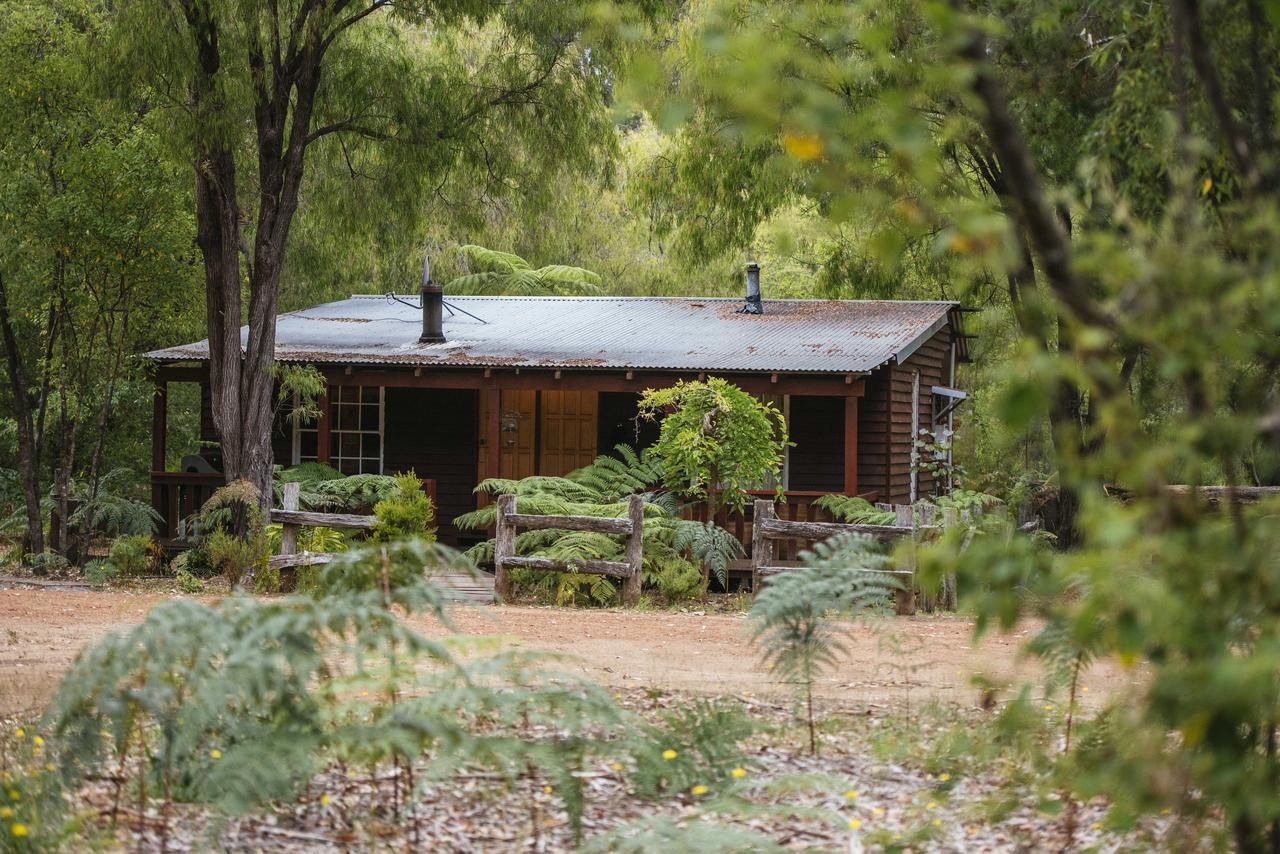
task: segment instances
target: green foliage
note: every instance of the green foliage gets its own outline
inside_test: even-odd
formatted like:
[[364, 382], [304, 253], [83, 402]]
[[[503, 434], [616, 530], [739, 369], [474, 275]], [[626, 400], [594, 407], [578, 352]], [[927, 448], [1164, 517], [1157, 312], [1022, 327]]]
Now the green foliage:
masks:
[[299, 509], [326, 512], [341, 512], [359, 514], [370, 514], [377, 503], [397, 495], [400, 489], [394, 476], [386, 475], [364, 474], [346, 476], [324, 463], [308, 462], [289, 468], [276, 467], [273, 487], [276, 501], [280, 500], [281, 485], [292, 481], [300, 484]]
[[278, 362], [273, 365], [273, 372], [277, 387], [277, 410], [285, 409], [290, 424], [295, 425], [314, 423], [324, 415], [318, 404], [319, 399], [327, 389], [327, 381], [323, 374], [313, 365], [300, 365]]
[[423, 611], [443, 615], [446, 600], [442, 591], [430, 582], [429, 575], [437, 573], [475, 573], [475, 567], [466, 557], [444, 545], [418, 538], [400, 538], [386, 543], [370, 543], [353, 548], [339, 554], [319, 571], [309, 592], [313, 596], [322, 598], [349, 595], [377, 595], [386, 606], [399, 605], [411, 613]]
[[121, 536], [116, 538], [112, 543], [106, 563], [106, 570], [111, 578], [135, 578], [146, 574], [155, 567], [156, 559], [153, 540], [149, 534]]
[[185, 594], [192, 595], [203, 593], [206, 587], [205, 582], [184, 568], [179, 568], [174, 573], [174, 577], [175, 583], [179, 591]]
[[146, 502], [126, 493], [133, 487], [134, 473], [126, 469], [115, 469], [103, 475], [95, 491], [93, 484], [82, 481], [73, 481], [69, 496], [78, 503], [70, 519], [71, 525], [82, 531], [103, 534], [109, 537], [118, 537], [126, 535], [155, 535], [161, 520], [160, 515]]
[[473, 271], [450, 280], [448, 290], [460, 293], [490, 293], [523, 295], [599, 293], [600, 277], [589, 270], [563, 265], [550, 265], [535, 269], [525, 260], [511, 253], [497, 251], [474, 245], [464, 245], [459, 249]]
[[26, 854], [60, 849], [76, 829], [76, 822], [68, 816], [61, 779], [51, 765], [58, 753], [32, 724], [24, 722], [15, 727], [7, 725], [0, 739], [0, 818], [0, 852], [7, 854]]
[[687, 791], [695, 785], [713, 786], [728, 780], [733, 769], [747, 764], [740, 744], [756, 731], [757, 726], [738, 704], [723, 700], [698, 699], [664, 714], [658, 724], [645, 725], [628, 746], [631, 760], [628, 780], [638, 797], [653, 799]]
[[197, 544], [198, 560], [224, 575], [234, 588], [247, 576], [266, 569], [270, 548], [256, 489], [250, 482], [241, 480], [230, 483], [214, 492], [201, 508], [198, 525], [200, 533]]
[[827, 510], [839, 521], [852, 524], [867, 524], [890, 525], [895, 523], [895, 515], [892, 511], [880, 510], [863, 498], [833, 494], [822, 496], [813, 502], [814, 506]]
[[780, 476], [784, 449], [788, 446], [785, 418], [771, 403], [760, 401], [720, 377], [712, 377], [700, 382], [680, 382], [670, 388], [645, 391], [638, 406], [643, 417], [661, 420], [661, 432], [653, 451], [663, 467], [665, 485], [687, 496], [706, 499], [713, 510], [725, 504], [741, 511], [749, 497], [746, 492]]
[[779, 680], [791, 684], [803, 699], [808, 726], [810, 751], [816, 754], [817, 746], [812, 687], [824, 671], [834, 666], [845, 651], [839, 624], [829, 616], [856, 617], [885, 611], [889, 594], [901, 584], [887, 572], [895, 567], [876, 542], [863, 534], [844, 533], [815, 544], [812, 550], [801, 553], [802, 566], [771, 577], [763, 590], [757, 593], [748, 616], [752, 626], [751, 642], [760, 648], [764, 663]]
[[386, 542], [408, 537], [434, 539], [435, 509], [416, 474], [412, 471], [394, 476], [395, 490], [391, 495], [378, 501], [374, 507], [375, 523], [372, 529], [372, 539], [376, 542]]

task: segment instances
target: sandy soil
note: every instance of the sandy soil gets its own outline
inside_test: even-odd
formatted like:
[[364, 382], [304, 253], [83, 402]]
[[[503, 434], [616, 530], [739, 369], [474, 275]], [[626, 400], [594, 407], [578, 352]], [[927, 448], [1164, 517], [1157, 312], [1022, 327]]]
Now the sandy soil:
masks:
[[[571, 655], [565, 665], [602, 684], [635, 685], [741, 695], [767, 696], [784, 692], [759, 666], [757, 654], [748, 646], [745, 617], [738, 615], [499, 606], [459, 607], [454, 618], [463, 633], [499, 637], [513, 645]], [[819, 685], [819, 695], [846, 704], [891, 705], [933, 698], [967, 704], [978, 702], [979, 691], [972, 684], [973, 673], [983, 673], [999, 683], [1036, 679], [1036, 664], [1020, 658], [1019, 651], [1033, 627], [1025, 626], [1011, 635], [986, 637], [976, 648], [971, 644], [972, 626], [967, 619], [950, 616], [919, 616], [910, 618], [897, 617], [852, 626], [845, 663]], [[0, 716], [37, 710], [50, 698], [61, 675], [81, 648], [113, 628], [138, 623], [151, 607], [171, 597], [160, 594], [0, 589]], [[1142, 673], [1099, 664], [1086, 673], [1082, 700], [1091, 705], [1142, 678]], [[421, 621], [420, 629], [438, 636], [445, 631], [432, 621]]]

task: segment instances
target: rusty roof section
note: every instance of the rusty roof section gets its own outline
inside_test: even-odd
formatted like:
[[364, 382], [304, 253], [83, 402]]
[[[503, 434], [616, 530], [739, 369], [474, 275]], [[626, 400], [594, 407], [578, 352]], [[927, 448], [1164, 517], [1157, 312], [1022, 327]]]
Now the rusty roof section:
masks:
[[[437, 366], [825, 373], [865, 373], [892, 361], [902, 361], [956, 316], [956, 302], [890, 301], [766, 300], [763, 316], [739, 314], [741, 299], [641, 297], [445, 297], [458, 311], [444, 311], [445, 343], [420, 344], [421, 312], [381, 296], [357, 296], [278, 316], [276, 357], [285, 362]], [[147, 357], [157, 361], [207, 360], [207, 341], [148, 352]], [[416, 303], [417, 295], [401, 298]]]

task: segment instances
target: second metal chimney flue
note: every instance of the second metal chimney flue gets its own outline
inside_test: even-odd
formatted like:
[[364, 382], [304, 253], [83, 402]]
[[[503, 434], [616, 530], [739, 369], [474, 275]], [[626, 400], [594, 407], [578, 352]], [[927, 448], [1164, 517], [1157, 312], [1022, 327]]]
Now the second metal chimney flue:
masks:
[[754, 262], [749, 262], [746, 266], [746, 302], [740, 313], [759, 315], [764, 314], [760, 285], [760, 266]]
[[429, 266], [429, 255], [424, 257], [421, 287], [422, 333], [418, 343], [441, 343], [446, 341], [442, 327], [443, 301], [443, 287], [431, 281]]

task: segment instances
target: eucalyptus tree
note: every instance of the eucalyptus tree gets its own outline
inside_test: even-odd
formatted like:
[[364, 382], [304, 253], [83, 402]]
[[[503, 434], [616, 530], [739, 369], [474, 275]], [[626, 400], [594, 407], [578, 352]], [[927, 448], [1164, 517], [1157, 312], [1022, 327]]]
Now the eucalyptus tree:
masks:
[[[93, 43], [105, 25], [105, 10], [86, 0], [57, 3], [1, 3], [0, 10], [0, 134], [0, 349], [4, 357], [4, 410], [13, 419], [28, 548], [37, 553], [45, 549], [42, 510], [49, 468], [56, 474], [55, 495], [66, 496], [73, 476], [83, 480], [82, 498], [96, 500], [103, 473], [119, 461], [108, 459], [113, 435], [126, 427], [144, 384], [133, 353], [157, 341], [156, 330], [176, 324], [195, 288], [189, 272], [191, 228], [182, 186], [163, 162], [156, 118], [140, 100], [103, 101], [92, 92]], [[69, 518], [64, 497], [60, 517]]]
[[[1170, 180], [1166, 129], [1179, 101], [1169, 82], [1179, 65], [1170, 61], [1171, 22], [1166, 8], [1126, 4], [979, 2], [970, 7], [1005, 23], [996, 37], [961, 45], [965, 32], [936, 26], [950, 11], [945, 4], [927, 2], [847, 3], [813, 0], [795, 5], [783, 17], [768, 3], [706, 3], [692, 6], [652, 68], [663, 85], [643, 93], [655, 115], [674, 117], [672, 145], [649, 163], [638, 193], [658, 228], [688, 258], [701, 259], [750, 243], [764, 218], [797, 200], [833, 224], [818, 276], [833, 293], [862, 296], [963, 297], [972, 304], [1000, 307], [1019, 338], [1032, 340], [1036, 349], [1073, 358], [1080, 345], [1071, 318], [1090, 314], [1084, 295], [1094, 287], [1077, 276], [1069, 285], [1056, 258], [1112, 212], [1110, 198], [1123, 193], [1126, 211], [1148, 222], [1166, 211]], [[1228, 3], [1230, 24], [1214, 32], [1222, 84], [1249, 136], [1268, 118], [1275, 54], [1274, 40], [1255, 3]], [[1097, 450], [1086, 383], [1066, 378], [1055, 382], [1047, 415], [1054, 445], [1051, 463]], [[1026, 159], [1008, 147], [1008, 132], [989, 121], [987, 76], [966, 87], [955, 64], [960, 48], [981, 53], [1001, 80], [1005, 115], [1017, 122], [1026, 153], [1039, 176], [1040, 201], [1029, 205]], [[1140, 345], [1115, 341], [1110, 383], [1121, 388], [1152, 377]], [[1234, 193], [1227, 146], [1197, 151], [1213, 188], [1205, 200], [1215, 206]], [[1186, 98], [1180, 106], [1188, 126], [1213, 128], [1215, 108], [1206, 99]], [[1069, 542], [1073, 530], [1074, 492], [1067, 488], [1059, 533]], [[1162, 415], [1168, 390], [1161, 387], [1150, 404], [1153, 419]], [[983, 328], [1003, 338], [1004, 321]], [[669, 81], [657, 69], [680, 68]]]
[[303, 0], [266, 4], [225, 0], [128, 0], [117, 5], [110, 50], [118, 78], [146, 83], [174, 120], [174, 155], [190, 164], [194, 180], [198, 244], [203, 258], [213, 411], [228, 479], [249, 478], [267, 495], [272, 462], [269, 442], [276, 312], [290, 237], [299, 211], [335, 183], [307, 182], [308, 173], [322, 165], [366, 182], [358, 195], [345, 187], [346, 219], [353, 223], [400, 223], [422, 199], [457, 171], [500, 192], [516, 154], [533, 166], [609, 144], [602, 100], [618, 44], [597, 22], [634, 23], [650, 11], [642, 5], [604, 8], [534, 2], [345, 0]]
[[[1029, 611], [1046, 620], [1050, 633], [1037, 653], [1110, 658], [1124, 668], [1144, 664], [1144, 676], [1073, 740], [1060, 766], [1061, 783], [1080, 796], [1105, 795], [1122, 816], [1161, 809], [1225, 824], [1239, 851], [1273, 851], [1280, 836], [1277, 669], [1280, 665], [1280, 569], [1275, 499], [1248, 507], [1242, 490], [1264, 476], [1249, 459], [1280, 446], [1280, 144], [1275, 119], [1280, 24], [1273, 4], [1244, 0], [1216, 3], [1045, 2], [961, 4], [904, 0], [900, 2], [799, 3], [783, 19], [761, 4], [711, 3], [704, 31], [716, 38], [689, 38], [719, 72], [702, 78], [718, 104], [722, 134], [769, 149], [838, 218], [887, 211], [880, 230], [934, 236], [930, 246], [976, 282], [999, 275], [1024, 314], [1018, 345], [1002, 366], [995, 411], [1015, 431], [1054, 411], [1065, 386], [1080, 397], [1077, 411], [1057, 425], [1057, 476], [1081, 501], [1073, 547], [1053, 552], [1006, 528], [991, 536], [956, 528], [926, 566], [934, 574], [961, 566], [961, 586], [982, 617], [1010, 626]], [[1145, 372], [1154, 379], [1155, 394], [1145, 399], [1134, 382]], [[1120, 483], [1130, 491], [1125, 504], [1109, 496], [1103, 486]], [[1215, 503], [1200, 489], [1220, 485]]]

